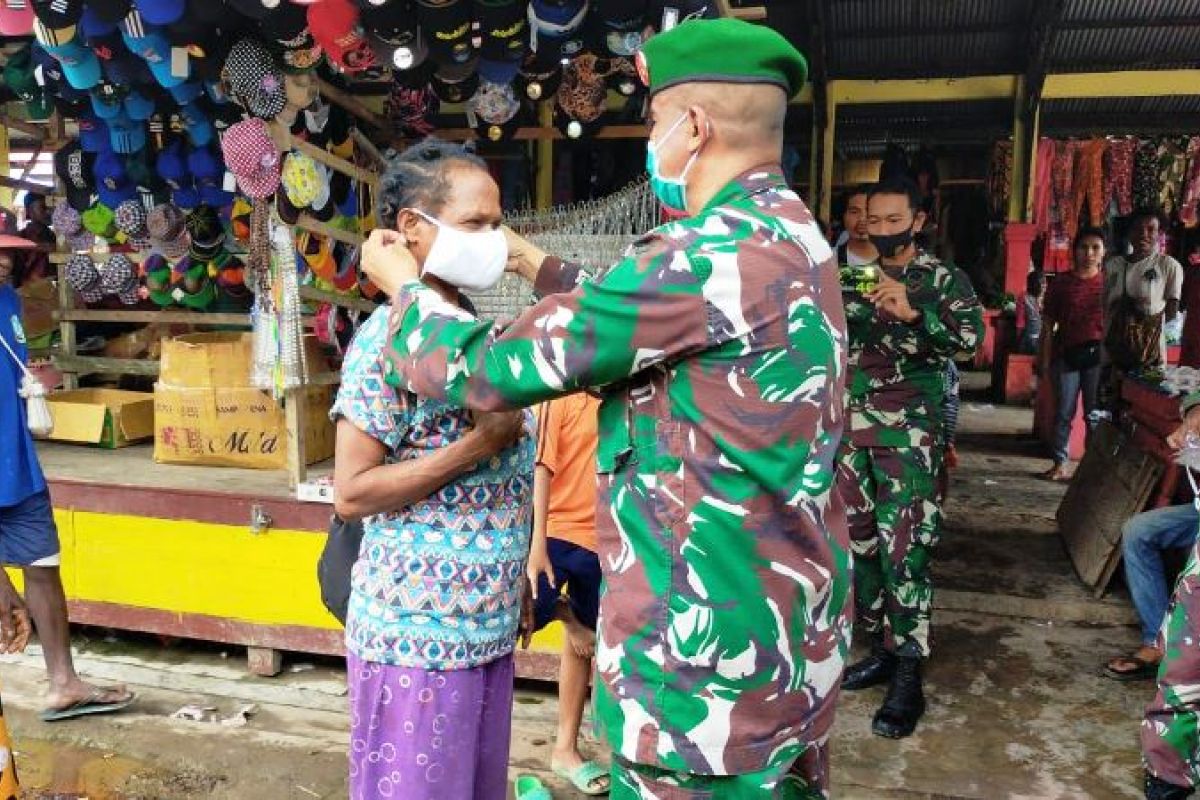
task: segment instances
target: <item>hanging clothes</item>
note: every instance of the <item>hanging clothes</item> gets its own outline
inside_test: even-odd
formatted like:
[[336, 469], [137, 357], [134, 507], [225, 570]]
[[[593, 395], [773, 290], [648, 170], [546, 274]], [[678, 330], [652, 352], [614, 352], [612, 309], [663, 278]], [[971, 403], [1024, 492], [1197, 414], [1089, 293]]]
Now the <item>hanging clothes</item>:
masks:
[[1189, 141], [1187, 151], [1188, 170], [1186, 179], [1183, 189], [1179, 216], [1181, 221], [1186, 228], [1194, 228], [1200, 225], [1200, 136], [1193, 136]]
[[1071, 201], [1065, 212], [1064, 221], [1064, 229], [1069, 239], [1073, 239], [1078, 227], [1079, 220], [1085, 201], [1088, 206], [1089, 224], [1094, 227], [1099, 227], [1103, 222], [1107, 203], [1104, 198], [1103, 185], [1103, 158], [1107, 148], [1107, 141], [1102, 138], [1095, 138], [1085, 142], [1077, 143], [1073, 177]]
[[1186, 162], [1185, 151], [1178, 139], [1164, 139], [1160, 144], [1158, 150], [1157, 178], [1158, 182], [1158, 207], [1167, 215], [1174, 213], [1180, 204], [1183, 185], [1186, 174]]
[[1158, 158], [1157, 147], [1153, 141], [1146, 141], [1139, 145], [1134, 159], [1133, 182], [1133, 204], [1135, 209], [1144, 209], [1156, 207], [1159, 200], [1158, 169]]
[[1033, 220], [1040, 235], [1048, 233], [1052, 224], [1052, 208], [1053, 188], [1051, 175], [1055, 157], [1056, 142], [1048, 137], [1044, 137], [1039, 140], [1036, 154], [1033, 191], [1034, 195], [1033, 210]]
[[1133, 212], [1133, 189], [1134, 159], [1137, 143], [1135, 139], [1128, 137], [1111, 139], [1108, 148], [1110, 166], [1109, 171], [1112, 192], [1117, 204], [1117, 213], [1121, 216], [1127, 216]]

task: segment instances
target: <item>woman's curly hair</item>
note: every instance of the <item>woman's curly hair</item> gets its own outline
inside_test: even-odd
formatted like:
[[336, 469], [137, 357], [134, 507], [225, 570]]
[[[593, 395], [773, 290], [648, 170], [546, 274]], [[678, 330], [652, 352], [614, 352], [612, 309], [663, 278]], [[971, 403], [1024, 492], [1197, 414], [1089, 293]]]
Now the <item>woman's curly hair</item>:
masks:
[[453, 167], [467, 166], [487, 170], [486, 163], [476, 155], [470, 146], [447, 142], [432, 136], [398, 153], [389, 150], [387, 167], [381, 177], [377, 205], [377, 218], [381, 227], [394, 227], [399, 211], [405, 208], [418, 208], [435, 216], [448, 200], [451, 184], [448, 176]]

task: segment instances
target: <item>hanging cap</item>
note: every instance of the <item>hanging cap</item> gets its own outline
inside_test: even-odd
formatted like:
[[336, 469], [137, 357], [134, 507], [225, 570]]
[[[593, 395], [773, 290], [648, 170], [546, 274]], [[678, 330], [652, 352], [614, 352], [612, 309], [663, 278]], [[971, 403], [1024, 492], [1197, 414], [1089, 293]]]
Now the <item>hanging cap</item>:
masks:
[[240, 190], [249, 197], [255, 199], [265, 199], [274, 193], [279, 184], [281, 164], [281, 157], [271, 137], [266, 122], [257, 118], [250, 118], [230, 127], [222, 137], [222, 149], [226, 163], [235, 176]]

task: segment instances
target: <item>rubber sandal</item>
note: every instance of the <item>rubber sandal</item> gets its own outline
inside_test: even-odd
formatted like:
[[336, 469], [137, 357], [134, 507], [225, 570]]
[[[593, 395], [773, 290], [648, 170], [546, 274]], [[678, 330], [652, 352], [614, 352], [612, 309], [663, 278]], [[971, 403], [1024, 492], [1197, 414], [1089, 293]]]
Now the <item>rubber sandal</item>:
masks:
[[526, 775], [520, 775], [514, 781], [514, 792], [517, 800], [554, 800], [548, 788], [536, 776]]
[[69, 706], [59, 709], [46, 709], [39, 713], [39, 718], [44, 722], [52, 722], [92, 715], [119, 711], [129, 706], [137, 696], [131, 692], [124, 700], [106, 703], [98, 702], [98, 698], [111, 690], [97, 687], [87, 698]]
[[[1157, 675], [1160, 662], [1153, 662], [1134, 656], [1118, 657], [1105, 666], [1105, 676], [1118, 681], [1132, 681], [1154, 679]], [[1135, 664], [1135, 668], [1130, 670], [1118, 670], [1113, 668], [1112, 664], [1117, 661], [1125, 661]]]
[[586, 761], [573, 770], [551, 765], [554, 774], [569, 781], [579, 792], [589, 796], [600, 796], [609, 793], [610, 789], [606, 782], [600, 787], [594, 786], [600, 779], [609, 777], [609, 771], [597, 762], [593, 761]]

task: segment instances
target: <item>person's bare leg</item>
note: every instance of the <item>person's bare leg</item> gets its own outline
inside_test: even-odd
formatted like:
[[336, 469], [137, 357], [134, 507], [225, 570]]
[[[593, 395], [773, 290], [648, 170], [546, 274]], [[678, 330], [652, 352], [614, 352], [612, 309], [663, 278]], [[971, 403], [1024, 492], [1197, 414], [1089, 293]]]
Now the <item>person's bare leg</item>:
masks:
[[579, 657], [590, 660], [594, 656], [595, 642], [595, 632], [579, 621], [571, 609], [569, 602], [565, 598], [561, 598], [556, 606], [554, 618], [562, 622], [566, 630], [569, 645]]
[[[581, 649], [589, 653], [594, 647], [594, 634], [576, 618], [567, 604], [563, 603], [556, 615], [567, 628], [569, 639], [564, 645], [561, 657], [558, 688], [559, 702], [556, 742], [551, 757], [551, 766], [572, 772], [586, 761], [577, 746], [585, 706], [588, 699], [592, 660], [590, 655], [581, 654]], [[580, 636], [579, 629], [591, 637], [591, 642], [575, 642], [575, 638]], [[608, 780], [606, 775], [602, 780], [606, 787]]]
[[[62, 709], [91, 698], [98, 688], [81, 680], [75, 669], [70, 648], [70, 636], [66, 600], [59, 569], [55, 567], [24, 567], [26, 602], [42, 648], [49, 679], [48, 708]], [[93, 701], [103, 703], [119, 702], [128, 698], [129, 693], [124, 686], [114, 686], [103, 690]]]

